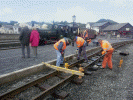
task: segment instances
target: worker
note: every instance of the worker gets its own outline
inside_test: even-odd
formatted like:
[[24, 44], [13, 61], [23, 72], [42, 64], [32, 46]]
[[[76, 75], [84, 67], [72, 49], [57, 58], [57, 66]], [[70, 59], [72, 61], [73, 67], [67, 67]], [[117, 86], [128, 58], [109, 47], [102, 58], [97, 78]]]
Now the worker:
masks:
[[84, 31], [83, 34], [83, 39], [89, 38], [88, 37], [88, 29]]
[[65, 51], [66, 47], [66, 46], [70, 44], [70, 39], [66, 38], [63, 38], [61, 39], [57, 42], [54, 44], [54, 47], [56, 51], [57, 55], [57, 59], [56, 66], [60, 66], [60, 64], [63, 64], [64, 58], [63, 59]]
[[86, 41], [86, 45], [88, 46], [88, 40], [87, 42], [88, 38], [88, 29], [83, 32], [83, 36], [82, 36], [85, 41]]
[[91, 43], [91, 39], [87, 40], [88, 43], [90, 44]]
[[83, 50], [83, 54], [85, 59], [85, 62], [88, 63], [88, 60], [86, 56], [86, 42], [82, 37], [76, 36], [75, 35], [74, 42], [75, 40], [78, 48], [78, 55], [77, 60], [80, 60], [80, 58], [82, 50]]
[[98, 41], [100, 44], [103, 50], [102, 53], [103, 56], [105, 53], [104, 59], [103, 57], [102, 68], [105, 68], [106, 67], [106, 63], [108, 63], [109, 70], [110, 68], [112, 71], [113, 66], [112, 65], [112, 60], [111, 60], [112, 58], [112, 54], [114, 50], [114, 47], [113, 49], [111, 45], [108, 41], [99, 39]]

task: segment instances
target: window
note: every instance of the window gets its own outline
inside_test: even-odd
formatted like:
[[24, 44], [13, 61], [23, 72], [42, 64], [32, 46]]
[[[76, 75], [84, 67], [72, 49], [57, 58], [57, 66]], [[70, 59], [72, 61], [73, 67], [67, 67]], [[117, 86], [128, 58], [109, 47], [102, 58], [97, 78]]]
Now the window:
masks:
[[130, 29], [131, 28], [126, 28], [126, 31], [129, 31]]

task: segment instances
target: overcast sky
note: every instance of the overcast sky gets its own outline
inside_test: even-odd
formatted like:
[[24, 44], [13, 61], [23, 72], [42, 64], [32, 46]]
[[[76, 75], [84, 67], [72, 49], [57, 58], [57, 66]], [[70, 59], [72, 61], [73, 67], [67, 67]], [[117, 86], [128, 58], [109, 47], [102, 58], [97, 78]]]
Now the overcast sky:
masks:
[[10, 22], [10, 20], [12, 20], [20, 22], [28, 22], [32, 21], [32, 20], [41, 22], [42, 21], [46, 22], [59, 21], [65, 21], [72, 22], [72, 16], [75, 15], [76, 17], [76, 22], [84, 23], [91, 22], [95, 22], [99, 20], [100, 19], [110, 19], [115, 21], [119, 23], [124, 23], [129, 22], [132, 26], [133, 24], [133, 0], [51, 0], [53, 1], [49, 0], [0, 0], [0, 21]]

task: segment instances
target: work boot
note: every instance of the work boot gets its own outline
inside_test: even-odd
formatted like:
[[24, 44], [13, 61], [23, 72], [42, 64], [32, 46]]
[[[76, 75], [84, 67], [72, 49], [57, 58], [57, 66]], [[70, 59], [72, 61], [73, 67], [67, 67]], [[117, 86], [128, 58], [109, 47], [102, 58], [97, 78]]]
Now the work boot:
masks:
[[27, 56], [27, 58], [30, 58], [30, 56]]
[[64, 63], [59, 64], [62, 65], [64, 65]]
[[22, 58], [25, 58], [25, 56], [22, 56]]
[[78, 60], [80, 60], [79, 56], [77, 59]]
[[105, 69], [101, 66], [98, 68], [103, 69]]
[[108, 68], [111, 70], [112, 70], [112, 68]]

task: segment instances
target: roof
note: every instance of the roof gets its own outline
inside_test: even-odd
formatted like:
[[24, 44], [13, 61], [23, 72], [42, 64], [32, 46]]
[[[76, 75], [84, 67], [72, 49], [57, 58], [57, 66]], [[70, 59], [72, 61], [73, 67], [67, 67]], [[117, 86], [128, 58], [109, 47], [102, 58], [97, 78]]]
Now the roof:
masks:
[[20, 28], [20, 26], [16, 25], [12, 27], [16, 28]]
[[128, 24], [129, 23], [118, 23], [120, 24], [110, 25], [103, 29], [103, 31], [109, 30], [108, 31], [114, 30], [118, 30], [124, 26]]
[[13, 28], [13, 26], [11, 25], [3, 25], [4, 28]]
[[91, 26], [96, 23], [94, 22], [90, 22], [86, 23], [89, 24]]
[[98, 27], [102, 26], [107, 23], [109, 22], [103, 22], [101, 23], [95, 23], [91, 26], [94, 27]]

